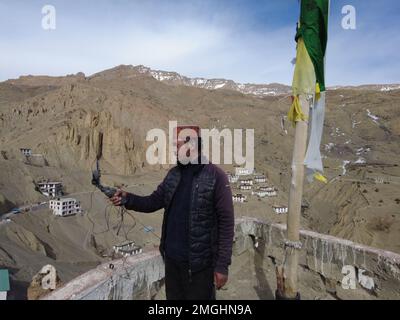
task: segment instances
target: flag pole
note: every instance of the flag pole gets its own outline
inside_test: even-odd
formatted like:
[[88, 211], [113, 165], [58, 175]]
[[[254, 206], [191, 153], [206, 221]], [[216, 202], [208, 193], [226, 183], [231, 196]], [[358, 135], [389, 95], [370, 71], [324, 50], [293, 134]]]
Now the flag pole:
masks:
[[[304, 160], [307, 146], [308, 126], [308, 120], [295, 122], [296, 123], [295, 132], [295, 138], [292, 162], [292, 174], [289, 195], [289, 209], [287, 221], [287, 239], [285, 243], [285, 256], [283, 266], [277, 268], [277, 280], [278, 286], [276, 294], [277, 299], [300, 299], [298, 287], [298, 272], [299, 250], [301, 249], [300, 234], [300, 221], [304, 179], [304, 170], [305, 172]], [[300, 95], [299, 98], [304, 116], [308, 119], [310, 102], [305, 95]]]
[[[298, 272], [299, 256], [302, 245], [300, 238], [300, 228], [301, 208], [303, 192], [306, 153], [307, 149], [308, 129], [308, 121], [311, 105], [315, 105], [314, 96], [318, 101], [325, 92], [324, 67], [322, 65], [322, 76], [320, 62], [321, 56], [325, 57], [330, 0], [300, 0], [301, 11], [299, 25], [306, 20], [308, 30], [307, 37], [309, 46], [317, 50], [311, 50], [314, 60], [310, 61], [311, 57], [307, 44], [300, 42], [299, 38], [304, 38], [303, 32], [296, 35], [296, 42], [298, 39], [297, 56], [302, 61], [297, 61], [293, 83], [293, 103], [288, 115], [295, 124], [295, 137], [291, 169], [291, 181], [289, 193], [289, 208], [287, 222], [287, 231], [285, 243], [285, 252], [283, 264], [276, 268], [277, 284], [276, 299], [300, 299], [298, 280]], [[315, 76], [316, 82], [310, 77], [311, 71]], [[319, 44], [322, 48], [321, 52], [317, 52]], [[315, 84], [315, 93], [310, 90]], [[320, 105], [317, 112], [321, 112], [320, 108], [326, 108]], [[325, 25], [321, 25], [322, 17]], [[306, 45], [306, 54], [303, 50]], [[316, 111], [313, 108], [313, 116]]]
[[[298, 273], [299, 251], [301, 249], [300, 234], [300, 226], [301, 208], [303, 192], [305, 164], [304, 163], [307, 148], [308, 128], [308, 119], [310, 106], [310, 102], [305, 94], [300, 94], [299, 99], [300, 105], [304, 116], [303, 120], [295, 122], [295, 137], [291, 169], [291, 182], [289, 190], [289, 198], [287, 224], [287, 231], [285, 245], [285, 256], [282, 266], [277, 267], [276, 271], [277, 281], [276, 300], [300, 300], [300, 295], [298, 285]], [[300, 6], [301, 8], [301, 1], [299, 1]]]

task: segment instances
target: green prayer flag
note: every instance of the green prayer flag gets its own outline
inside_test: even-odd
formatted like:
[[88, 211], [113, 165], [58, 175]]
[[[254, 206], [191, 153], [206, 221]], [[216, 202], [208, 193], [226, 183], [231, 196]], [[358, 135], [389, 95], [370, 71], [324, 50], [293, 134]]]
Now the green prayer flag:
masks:
[[325, 86], [325, 82], [324, 59], [327, 45], [328, 31], [329, 0], [302, 0], [301, 5], [300, 22], [297, 29], [296, 40], [297, 42], [300, 37], [304, 39], [304, 42], [310, 57], [313, 63], [316, 75], [316, 79], [321, 92], [326, 90]]

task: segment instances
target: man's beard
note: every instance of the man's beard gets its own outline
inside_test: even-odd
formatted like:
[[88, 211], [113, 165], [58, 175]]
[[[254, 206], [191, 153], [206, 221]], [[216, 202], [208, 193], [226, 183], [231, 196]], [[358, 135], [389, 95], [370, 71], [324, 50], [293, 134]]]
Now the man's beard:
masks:
[[[202, 155], [201, 140], [199, 140], [198, 148], [197, 152], [197, 156], [192, 159], [189, 160], [186, 164], [182, 163], [179, 159], [179, 150], [177, 150], [177, 163], [179, 166], [194, 165], [198, 165], [202, 163]], [[190, 157], [190, 150], [187, 150], [185, 160], [186, 160], [185, 163]]]
[[197, 165], [201, 164], [201, 157], [199, 154], [199, 156], [191, 160], [185, 164], [186, 163], [182, 163], [179, 159], [178, 157], [177, 161], [177, 164], [180, 166], [184, 166]]
[[177, 158], [177, 164], [180, 166], [197, 165], [201, 164], [201, 160], [202, 158], [200, 153], [198, 153], [197, 157], [193, 157], [195, 158], [188, 160], [187, 162], [188, 158], [184, 159], [186, 160], [185, 162], [187, 163], [182, 163], [179, 159], [179, 155]]

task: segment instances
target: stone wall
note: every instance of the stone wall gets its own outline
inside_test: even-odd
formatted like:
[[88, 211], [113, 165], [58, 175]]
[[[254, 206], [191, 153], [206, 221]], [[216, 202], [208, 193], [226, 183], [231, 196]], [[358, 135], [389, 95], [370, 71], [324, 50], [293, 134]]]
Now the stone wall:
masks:
[[[309, 231], [301, 230], [301, 241], [303, 245], [300, 256], [299, 275], [300, 290], [302, 295], [302, 299], [330, 298], [335, 299], [400, 299], [400, 255], [393, 253], [353, 243], [353, 242]], [[49, 300], [124, 300], [153, 299], [163, 284], [164, 274], [164, 265], [158, 250], [125, 259], [103, 264], [68, 283], [45, 298]], [[286, 230], [285, 225], [267, 223], [253, 218], [236, 219], [233, 265], [231, 269], [241, 265], [244, 259], [250, 255], [258, 255], [262, 257], [262, 266], [268, 277], [268, 284], [273, 292], [276, 285], [274, 270], [275, 266], [282, 263], [284, 256], [284, 245]], [[230, 281], [233, 286], [238, 285], [233, 272]], [[342, 282], [351, 286], [347, 289], [343, 287]], [[252, 273], [245, 276], [252, 277]]]
[[[300, 256], [300, 275], [307, 273], [308, 281], [314, 277], [315, 281], [322, 279], [326, 291], [330, 293], [334, 298], [345, 299], [400, 299], [400, 255], [390, 252], [354, 243], [350, 241], [309, 231], [301, 230], [301, 241], [303, 245]], [[234, 255], [238, 255], [257, 246], [262, 242], [264, 251], [262, 255], [270, 260], [275, 265], [281, 264], [284, 257], [284, 245], [286, 233], [286, 226], [264, 222], [251, 218], [237, 219], [235, 235]], [[305, 279], [299, 278], [300, 283]], [[355, 280], [352, 284], [351, 280]]]
[[59, 289], [42, 299], [45, 300], [150, 300], [156, 295], [163, 283], [164, 275], [164, 265], [161, 257], [158, 251], [153, 251], [147, 253], [103, 264], [71, 281]]

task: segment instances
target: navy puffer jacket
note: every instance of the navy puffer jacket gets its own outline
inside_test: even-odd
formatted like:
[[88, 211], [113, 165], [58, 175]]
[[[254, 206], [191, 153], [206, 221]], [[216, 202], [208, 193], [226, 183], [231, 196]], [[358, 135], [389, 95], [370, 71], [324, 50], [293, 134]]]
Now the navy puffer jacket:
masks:
[[[191, 272], [196, 272], [210, 266], [214, 267], [216, 272], [224, 274], [228, 274], [228, 269], [231, 262], [232, 249], [234, 233], [234, 214], [231, 189], [226, 174], [218, 166], [211, 164], [206, 164], [193, 178], [190, 209], [189, 216], [189, 264]], [[163, 208], [165, 209], [160, 247], [160, 252], [164, 257], [165, 251], [166, 227], [170, 205], [176, 190], [179, 184], [181, 175], [179, 167], [174, 167], [168, 173], [164, 180], [150, 196], [144, 197], [132, 194], [128, 194], [128, 201], [126, 208], [134, 211], [149, 213], [157, 211]]]

